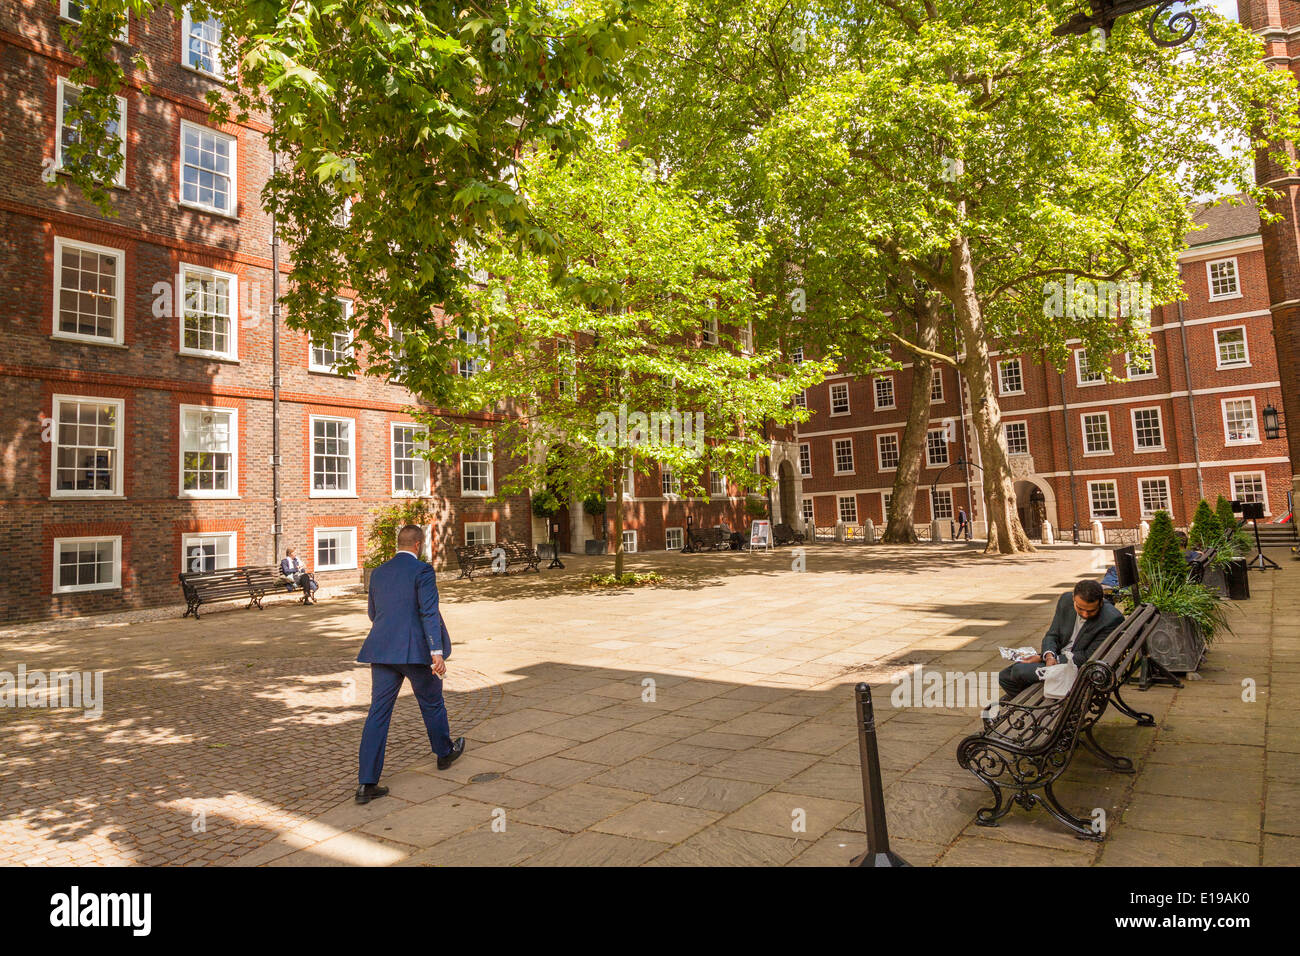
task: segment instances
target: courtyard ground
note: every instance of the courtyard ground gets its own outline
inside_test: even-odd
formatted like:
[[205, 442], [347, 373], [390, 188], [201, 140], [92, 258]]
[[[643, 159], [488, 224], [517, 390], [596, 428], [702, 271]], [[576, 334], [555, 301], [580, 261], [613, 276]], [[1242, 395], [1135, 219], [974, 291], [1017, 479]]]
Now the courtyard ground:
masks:
[[[1250, 574], [1254, 596], [1230, 613], [1234, 632], [1215, 644], [1197, 682], [1130, 693], [1130, 702], [1158, 718], [1154, 729], [1109, 714], [1097, 735], [1110, 750], [1134, 758], [1138, 773], [1117, 775], [1079, 753], [1057, 793], [1078, 816], [1105, 809], [1109, 838], [1100, 845], [1074, 839], [1042, 811], [1013, 810], [996, 829], [972, 824], [989, 791], [954, 761], [957, 742], [978, 727], [978, 709], [890, 708], [891, 676], [917, 663], [941, 671], [996, 671], [999, 647], [1039, 643], [1059, 593], [1097, 569], [1104, 552], [1065, 546], [1015, 558], [993, 558], [959, 545], [900, 547], [821, 544], [807, 549], [805, 570], [795, 570], [794, 553], [630, 555], [629, 567], [663, 572], [662, 586], [615, 592], [584, 589], [582, 578], [611, 560], [566, 556], [566, 570], [465, 582], [441, 577], [442, 607], [455, 645], [446, 688], [454, 733], [468, 736], [468, 753], [447, 772], [437, 772], [408, 686], [397, 703], [384, 775], [392, 795], [360, 808], [351, 801], [360, 731], [369, 699], [368, 668], [352, 663], [367, 626], [364, 594], [334, 593], [312, 608], [282, 602], [262, 612], [237, 609], [181, 621], [178, 609], [137, 614], [131, 622], [67, 621], [0, 629], [0, 670], [104, 670], [104, 711], [97, 719], [69, 709], [0, 709], [0, 864], [380, 865], [733, 864], [843, 865], [865, 847], [852, 687], [863, 680], [874, 686], [888, 818], [894, 849], [914, 865], [1246, 865], [1294, 863], [1300, 855], [1300, 565], [1287, 559], [1282, 571]], [[1254, 681], [1255, 701], [1243, 701], [1243, 680]]]

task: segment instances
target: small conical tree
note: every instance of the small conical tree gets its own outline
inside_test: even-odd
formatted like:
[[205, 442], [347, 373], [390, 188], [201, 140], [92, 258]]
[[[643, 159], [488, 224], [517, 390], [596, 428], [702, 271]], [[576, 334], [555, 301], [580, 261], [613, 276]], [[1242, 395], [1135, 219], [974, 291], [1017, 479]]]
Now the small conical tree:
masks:
[[1231, 501], [1222, 495], [1219, 495], [1215, 507], [1216, 514], [1225, 533], [1236, 527], [1237, 521], [1231, 507]]
[[1197, 507], [1189, 534], [1189, 544], [1198, 550], [1203, 551], [1220, 546], [1223, 538], [1223, 528], [1218, 517], [1206, 500], [1202, 499]]
[[1154, 577], [1160, 576], [1167, 580], [1186, 580], [1189, 567], [1181, 546], [1176, 536], [1171, 517], [1167, 511], [1161, 510], [1154, 515], [1139, 561], [1139, 566], [1142, 576], [1149, 581]]
[[1235, 555], [1244, 557], [1251, 551], [1251, 542], [1249, 536], [1239, 528], [1238, 517], [1233, 513], [1230, 499], [1220, 494], [1217, 501], [1216, 512], [1223, 530], [1224, 537], [1230, 544]]

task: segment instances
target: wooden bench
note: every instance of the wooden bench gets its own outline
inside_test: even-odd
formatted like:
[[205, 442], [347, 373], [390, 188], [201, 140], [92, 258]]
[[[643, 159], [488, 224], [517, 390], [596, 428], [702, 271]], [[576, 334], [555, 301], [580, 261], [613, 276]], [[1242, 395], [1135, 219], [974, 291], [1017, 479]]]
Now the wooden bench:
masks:
[[[260, 607], [261, 598], [268, 593], [273, 593], [279, 590], [291, 590], [290, 583], [297, 589], [297, 583], [288, 581], [277, 566], [263, 567], [248, 566], [246, 569], [248, 574], [250, 594]], [[298, 603], [306, 604], [311, 596], [311, 589], [304, 589]], [[304, 570], [311, 581], [317, 583], [314, 574]]]
[[1202, 552], [1198, 558], [1189, 562], [1188, 580], [1193, 583], [1203, 584], [1206, 571], [1213, 563], [1217, 555], [1218, 548], [1214, 547]]
[[802, 543], [805, 541], [805, 534], [795, 531], [791, 525], [785, 523], [781, 523], [773, 526], [773, 544], [780, 545]]
[[[1061, 806], [1052, 790], [1055, 782], [1066, 771], [1080, 743], [1116, 772], [1134, 773], [1132, 760], [1109, 753], [1094, 739], [1093, 728], [1110, 704], [1142, 726], [1154, 726], [1152, 715], [1135, 711], [1120, 697], [1120, 689], [1139, 671], [1147, 639], [1160, 618], [1151, 605], [1140, 604], [1101, 644], [1082, 666], [1066, 698], [1044, 699], [1042, 681], [1033, 684], [1008, 701], [1000, 702], [996, 717], [986, 718], [983, 731], [964, 738], [957, 748], [957, 762], [986, 784], [993, 793], [994, 805], [977, 811], [976, 824], [993, 827], [1016, 803], [1028, 810], [1041, 802], [1048, 812], [1080, 838], [1099, 842], [1105, 838], [1089, 821], [1075, 816]], [[1014, 792], [1004, 801], [1003, 788]]]
[[484, 569], [497, 573], [509, 573], [509, 568], [518, 567], [524, 571], [531, 570], [540, 574], [540, 566], [541, 558], [536, 549], [521, 543], [507, 541], [496, 544], [471, 545], [456, 547], [455, 553], [460, 573], [458, 577], [472, 579], [474, 573]]
[[725, 532], [722, 527], [704, 528], [697, 528], [691, 527], [688, 532], [689, 547], [691, 551], [716, 550], [730, 549], [730, 532]]

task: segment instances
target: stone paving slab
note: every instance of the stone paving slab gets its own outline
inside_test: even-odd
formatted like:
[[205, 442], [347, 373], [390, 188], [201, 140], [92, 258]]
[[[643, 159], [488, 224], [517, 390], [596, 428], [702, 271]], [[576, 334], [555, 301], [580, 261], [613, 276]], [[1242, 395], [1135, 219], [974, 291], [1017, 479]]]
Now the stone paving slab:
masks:
[[81, 622], [0, 630], [0, 667], [104, 669], [106, 710], [99, 721], [68, 710], [0, 710], [6, 760], [0, 767], [0, 863], [326, 865], [842, 865], [865, 848], [852, 689], [859, 680], [874, 684], [887, 809], [894, 849], [916, 865], [1284, 865], [1297, 859], [1300, 780], [1300, 628], [1294, 625], [1300, 563], [1252, 576], [1253, 598], [1231, 613], [1235, 630], [1212, 648], [1199, 680], [1130, 694], [1130, 703], [1158, 717], [1153, 729], [1108, 714], [1097, 734], [1106, 747], [1135, 759], [1137, 774], [1115, 774], [1081, 753], [1058, 788], [1061, 800], [1079, 815], [1105, 810], [1109, 837], [1103, 845], [1076, 840], [1044, 813], [1015, 810], [995, 829], [974, 826], [974, 812], [990, 800], [984, 785], [955, 764], [956, 744], [979, 726], [975, 707], [893, 709], [891, 677], [917, 663], [945, 671], [997, 670], [999, 645], [1038, 644], [1059, 593], [1098, 567], [1098, 553], [1065, 547], [1005, 560], [949, 545], [909, 548], [830, 546], [808, 547], [806, 572], [793, 572], [789, 554], [632, 555], [629, 565], [665, 574], [660, 587], [617, 592], [587, 590], [581, 578], [608, 560], [566, 557], [566, 571], [442, 584], [443, 607], [455, 644], [447, 685], [453, 730], [469, 738], [469, 752], [448, 771], [436, 771], [409, 689], [397, 702], [385, 776], [393, 795], [360, 808], [351, 802], [356, 750], [368, 698], [368, 670], [350, 662], [366, 630], [364, 597], [342, 593], [319, 605], [206, 615], [202, 621]]

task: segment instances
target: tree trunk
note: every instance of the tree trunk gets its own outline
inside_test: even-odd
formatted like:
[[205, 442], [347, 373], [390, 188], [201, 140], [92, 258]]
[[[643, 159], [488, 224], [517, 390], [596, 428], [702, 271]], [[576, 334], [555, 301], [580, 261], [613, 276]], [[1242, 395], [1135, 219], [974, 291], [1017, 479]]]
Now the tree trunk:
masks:
[[1035, 550], [1021, 526], [1015, 506], [1015, 492], [990, 363], [981, 306], [975, 291], [975, 278], [968, 241], [961, 239], [953, 243], [953, 274], [955, 314], [966, 354], [961, 367], [971, 393], [972, 414], [982, 459], [982, 474], [989, 532], [987, 552], [1006, 554], [1030, 552]]
[[[930, 402], [932, 363], [918, 355], [913, 357], [913, 374], [910, 393], [907, 422], [900, 443], [900, 457], [892, 488], [887, 524], [882, 540], [886, 543], [912, 544], [918, 541], [914, 526], [914, 516], [918, 481], [921, 472], [930, 415]], [[927, 296], [925, 308], [917, 323], [917, 344], [930, 351], [935, 349], [940, 316], [938, 296]]]
[[626, 466], [624, 450], [620, 449], [617, 459], [617, 465], [615, 479], [615, 507], [613, 532], [615, 547], [614, 575], [618, 578], [622, 577], [624, 565], [624, 554], [622, 533], [624, 483], [624, 477]]

